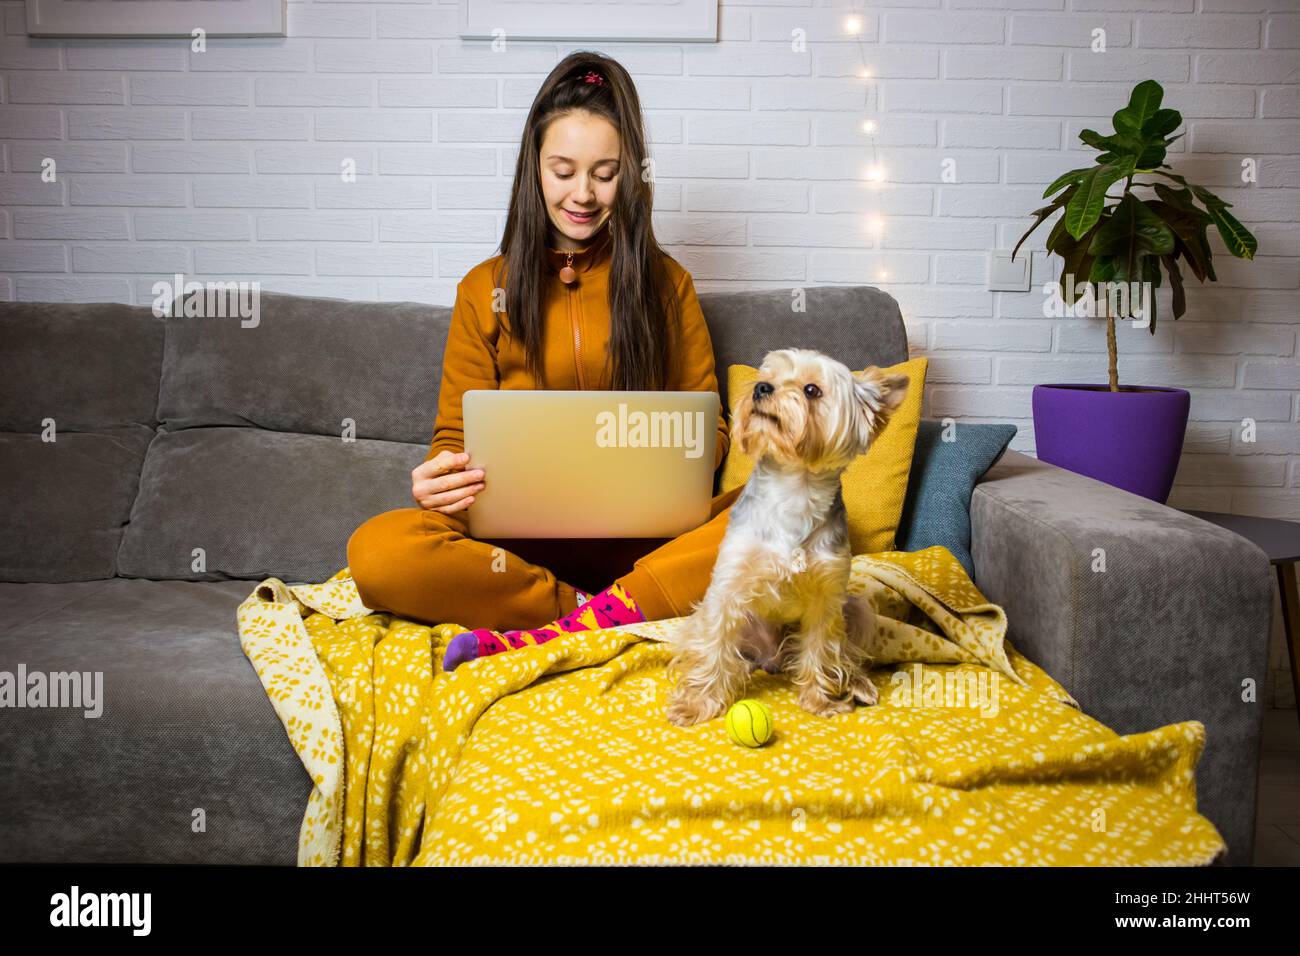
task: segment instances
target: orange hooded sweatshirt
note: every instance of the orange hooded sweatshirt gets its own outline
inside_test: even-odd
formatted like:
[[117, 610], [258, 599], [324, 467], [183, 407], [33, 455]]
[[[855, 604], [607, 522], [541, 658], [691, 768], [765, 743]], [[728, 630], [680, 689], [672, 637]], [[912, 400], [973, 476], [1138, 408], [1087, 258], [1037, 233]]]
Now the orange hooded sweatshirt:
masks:
[[[503, 257], [497, 256], [476, 265], [458, 285], [443, 361], [438, 408], [432, 442], [425, 461], [444, 450], [463, 451], [462, 394], [469, 389], [537, 389], [541, 387], [527, 370], [523, 344], [502, 329], [492, 308], [495, 270]], [[608, 290], [612, 246], [607, 227], [581, 251], [573, 254], [548, 249], [549, 280], [546, 286], [543, 360], [549, 389], [611, 390], [611, 383], [605, 365], [610, 329]], [[665, 260], [675, 288], [681, 315], [681, 326], [670, 340], [667, 390], [718, 392], [711, 338], [689, 273], [670, 257]], [[728, 450], [729, 437], [724, 410], [720, 410], [716, 441], [715, 469], [720, 466]], [[563, 284], [558, 275], [569, 260], [578, 277], [572, 284]]]

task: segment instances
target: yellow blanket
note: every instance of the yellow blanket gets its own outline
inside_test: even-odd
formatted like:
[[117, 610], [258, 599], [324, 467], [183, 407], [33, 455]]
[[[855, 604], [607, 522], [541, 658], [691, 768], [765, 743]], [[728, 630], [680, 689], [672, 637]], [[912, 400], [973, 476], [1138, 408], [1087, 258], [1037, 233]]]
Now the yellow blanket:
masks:
[[1082, 713], [1064, 689], [1005, 642], [1006, 615], [983, 597], [946, 549], [854, 557], [851, 591], [868, 593], [879, 618], [879, 704], [826, 719], [799, 709], [789, 679], [756, 672], [748, 694], [769, 704], [776, 735], [764, 748], [747, 749], [730, 742], [722, 718], [682, 730], [665, 721], [670, 640], [684, 618], [575, 634], [474, 662], [447, 674], [438, 665], [447, 642], [464, 628], [451, 623], [428, 627], [364, 608], [346, 568], [322, 584], [288, 587], [274, 577], [261, 583], [237, 610], [241, 641], [314, 784], [300, 833], [300, 865], [743, 863], [978, 865], [1192, 865], [1210, 863], [1226, 846], [1213, 825], [1196, 812], [1194, 772], [1205, 741], [1204, 725], [1194, 720], [1122, 737]]

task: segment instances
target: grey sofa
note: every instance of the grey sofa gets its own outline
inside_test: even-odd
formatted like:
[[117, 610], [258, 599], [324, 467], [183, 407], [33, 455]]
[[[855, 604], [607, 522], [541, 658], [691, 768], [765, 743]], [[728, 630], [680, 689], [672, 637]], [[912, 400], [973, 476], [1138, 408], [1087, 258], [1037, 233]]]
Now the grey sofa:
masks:
[[[263, 293], [256, 328], [232, 318], [155, 318], [147, 308], [108, 304], [0, 303], [0, 484], [7, 504], [0, 564], [0, 671], [103, 673], [102, 714], [53, 707], [0, 709], [0, 861], [292, 864], [309, 782], [237, 641], [235, 607], [267, 575], [293, 582], [322, 580], [346, 564], [345, 544], [356, 526], [379, 511], [409, 506], [409, 473], [429, 444], [450, 309], [410, 303], [367, 303]], [[1066, 686], [1089, 713], [1122, 734], [1195, 718], [1209, 729], [1199, 774], [1200, 809], [1225, 835], [1231, 864], [1251, 862], [1262, 707], [1242, 702], [1241, 681], [1264, 676], [1270, 608], [1270, 572], [1265, 556], [1242, 538], [1180, 513], [1010, 451], [977, 488], [972, 507], [977, 584], [1009, 612], [1012, 642]], [[879, 289], [809, 288], [806, 313], [791, 313], [787, 290], [701, 295], [720, 370], [790, 344], [819, 348], [855, 366], [901, 362], [909, 351], [897, 303]], [[1107, 571], [1092, 571], [1095, 548], [1106, 549]]]

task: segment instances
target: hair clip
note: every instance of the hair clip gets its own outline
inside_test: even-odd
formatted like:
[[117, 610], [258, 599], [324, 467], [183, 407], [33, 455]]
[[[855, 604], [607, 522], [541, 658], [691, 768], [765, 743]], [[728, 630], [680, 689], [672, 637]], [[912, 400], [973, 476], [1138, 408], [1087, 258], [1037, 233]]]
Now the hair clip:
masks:
[[605, 85], [605, 79], [597, 72], [593, 70], [589, 70], [582, 79], [584, 83], [599, 85]]

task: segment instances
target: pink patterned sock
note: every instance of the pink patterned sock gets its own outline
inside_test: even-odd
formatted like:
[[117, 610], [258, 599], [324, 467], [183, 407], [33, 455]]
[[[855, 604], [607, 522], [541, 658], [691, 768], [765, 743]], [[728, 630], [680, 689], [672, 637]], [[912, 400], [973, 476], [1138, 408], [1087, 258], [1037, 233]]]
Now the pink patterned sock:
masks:
[[517, 648], [545, 643], [562, 634], [617, 626], [646, 620], [645, 615], [630, 594], [616, 582], [595, 595], [587, 595], [579, 590], [580, 604], [572, 612], [541, 628], [500, 632], [489, 629], [478, 629], [459, 634], [449, 642], [443, 663], [444, 670], [450, 671], [467, 661]]

